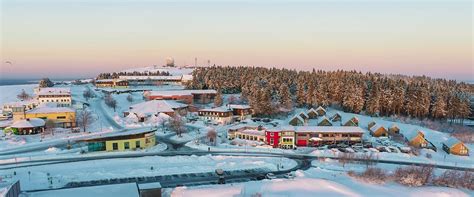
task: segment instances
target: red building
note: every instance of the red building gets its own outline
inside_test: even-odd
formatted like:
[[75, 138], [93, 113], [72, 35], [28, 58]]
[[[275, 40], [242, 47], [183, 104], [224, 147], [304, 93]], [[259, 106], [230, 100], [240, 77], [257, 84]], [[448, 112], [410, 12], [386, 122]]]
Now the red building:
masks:
[[274, 130], [268, 129], [265, 131], [265, 135], [266, 143], [274, 148], [280, 147], [279, 146], [280, 134], [280, 130]]

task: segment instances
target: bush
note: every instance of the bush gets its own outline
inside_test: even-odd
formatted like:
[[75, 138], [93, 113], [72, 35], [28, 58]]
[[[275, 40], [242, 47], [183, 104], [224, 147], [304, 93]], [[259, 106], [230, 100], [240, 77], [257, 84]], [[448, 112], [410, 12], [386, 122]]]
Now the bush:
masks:
[[383, 170], [379, 168], [369, 167], [363, 172], [359, 174], [354, 172], [355, 171], [350, 171], [349, 170], [348, 175], [351, 176], [364, 180], [368, 182], [377, 183], [384, 183], [387, 179], [389, 177]]
[[466, 188], [472, 190], [474, 190], [474, 173], [466, 171], [464, 172], [452, 170], [446, 170], [443, 174], [433, 180], [433, 184], [440, 186], [444, 186], [458, 188], [463, 187], [461, 188]]
[[424, 166], [422, 167], [413, 167], [401, 168], [397, 168], [394, 174], [393, 175], [394, 180], [399, 183], [404, 185], [411, 186], [420, 186], [425, 185], [430, 182], [433, 178], [433, 169], [435, 169], [431, 166]]

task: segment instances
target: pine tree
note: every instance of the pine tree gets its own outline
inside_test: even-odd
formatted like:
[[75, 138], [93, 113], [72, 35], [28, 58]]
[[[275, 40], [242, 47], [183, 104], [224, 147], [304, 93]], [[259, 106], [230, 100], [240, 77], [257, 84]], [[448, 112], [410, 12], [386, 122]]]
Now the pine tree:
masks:
[[214, 106], [217, 107], [221, 106], [223, 104], [223, 100], [221, 90], [219, 89], [218, 88], [217, 93], [214, 99]]
[[375, 116], [379, 115], [380, 109], [380, 93], [379, 86], [378, 84], [374, 82], [371, 89], [367, 103], [366, 110], [369, 115]]
[[284, 107], [286, 109], [291, 109], [292, 105], [291, 93], [290, 92], [287, 84], [283, 83], [280, 85], [279, 92], [279, 101], [283, 108]]

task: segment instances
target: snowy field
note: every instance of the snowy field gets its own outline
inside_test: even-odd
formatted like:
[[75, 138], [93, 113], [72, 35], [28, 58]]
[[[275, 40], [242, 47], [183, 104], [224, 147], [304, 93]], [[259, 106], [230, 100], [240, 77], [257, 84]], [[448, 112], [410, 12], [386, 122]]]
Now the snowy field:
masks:
[[25, 85], [12, 85], [0, 86], [0, 105], [2, 105], [5, 103], [19, 101], [17, 98], [17, 95], [21, 93], [22, 91], [23, 90], [31, 96], [33, 96], [34, 88], [38, 86], [37, 84], [27, 84]]
[[[59, 164], [54, 164], [13, 169], [11, 170], [4, 170], [0, 172], [0, 176], [5, 177], [12, 176], [15, 171], [17, 175], [12, 177], [20, 179], [23, 189], [27, 190], [40, 189], [51, 187], [55, 188], [63, 186], [69, 182], [76, 181], [84, 181], [114, 178], [167, 175], [189, 173], [212, 172], [218, 168], [225, 170], [235, 170], [261, 168], [266, 168], [270, 170], [277, 170], [277, 164], [282, 164], [288, 168], [296, 167], [296, 162], [288, 159], [257, 157], [229, 156], [208, 156], [183, 156], [165, 157], [155, 156], [135, 158], [110, 159], [87, 161]], [[48, 175], [54, 180], [52, 186], [48, 181]], [[31, 172], [30, 177], [27, 172]]]
[[284, 179], [267, 180], [223, 185], [210, 185], [194, 187], [180, 187], [166, 191], [164, 196], [182, 197], [187, 196], [226, 197], [225, 196], [284, 196], [289, 197], [312, 196], [350, 196], [354, 197], [371, 196], [392, 196], [396, 197], [403, 196], [409, 196], [418, 197], [422, 196], [439, 197], [464, 197], [473, 196], [474, 192], [458, 189], [443, 187], [435, 187], [431, 186], [421, 187], [407, 187], [394, 183], [379, 184], [364, 183], [348, 176], [343, 172], [314, 168], [304, 171], [298, 171], [295, 173], [296, 177], [292, 180]]

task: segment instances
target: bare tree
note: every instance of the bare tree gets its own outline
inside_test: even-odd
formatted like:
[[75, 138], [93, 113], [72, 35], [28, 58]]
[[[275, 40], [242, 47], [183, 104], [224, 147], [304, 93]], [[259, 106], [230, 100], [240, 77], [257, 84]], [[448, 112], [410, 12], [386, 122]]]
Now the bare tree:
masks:
[[208, 140], [211, 145], [216, 145], [217, 137], [217, 132], [213, 129], [208, 131], [206, 137], [207, 135]]
[[27, 93], [26, 93], [24, 89], [23, 89], [21, 93], [17, 95], [17, 98], [21, 100], [27, 100], [31, 98], [31, 96]]
[[105, 101], [106, 105], [114, 109], [114, 113], [116, 111], [117, 103], [115, 99], [110, 95], [112, 94], [107, 94], [105, 97]]
[[88, 131], [87, 130], [93, 122], [97, 121], [96, 120], [93, 115], [91, 111], [87, 110], [83, 110], [78, 113], [77, 114], [76, 118], [77, 124], [83, 131], [84, 132]]
[[84, 91], [83, 94], [83, 95], [87, 102], [88, 100], [89, 102], [89, 99], [94, 97], [96, 95], [91, 91], [93, 90], [88, 89]]
[[129, 94], [126, 99], [127, 99], [128, 102], [132, 103], [133, 102], [133, 98], [131, 94]]
[[54, 136], [54, 130], [56, 126], [56, 124], [53, 120], [49, 119], [47, 119], [45, 125], [45, 129], [47, 134], [52, 133], [50, 134]]
[[185, 125], [183, 118], [178, 115], [176, 115], [171, 118], [169, 125], [172, 131], [173, 131], [180, 137], [182, 137], [182, 134], [185, 130], [184, 123]]

